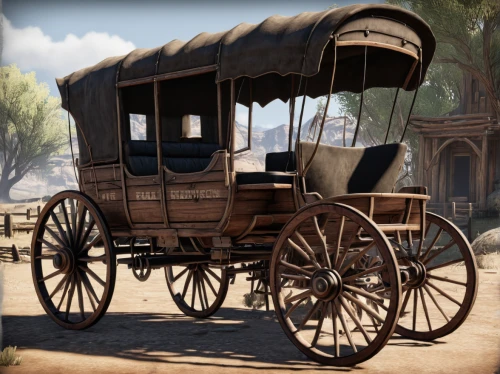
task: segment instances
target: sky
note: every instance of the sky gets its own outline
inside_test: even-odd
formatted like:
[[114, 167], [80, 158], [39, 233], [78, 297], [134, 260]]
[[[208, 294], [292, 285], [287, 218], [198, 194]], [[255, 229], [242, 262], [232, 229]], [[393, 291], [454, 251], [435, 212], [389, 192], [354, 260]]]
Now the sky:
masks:
[[[103, 1], [89, 0], [85, 1], [69, 0], [4, 0], [2, 5], [3, 45], [1, 65], [16, 64], [23, 72], [36, 71], [37, 79], [48, 84], [52, 95], [59, 96], [54, 78], [62, 77], [82, 68], [93, 65], [108, 57], [126, 54], [136, 48], [152, 48], [165, 44], [174, 39], [188, 40], [202, 32], [217, 32], [230, 29], [242, 22], [257, 23], [274, 14], [292, 16], [305, 11], [322, 11], [335, 4], [341, 6], [353, 3], [383, 2], [379, 0], [301, 0], [265, 0], [242, 1], [216, 0], [212, 1], [190, 0], [181, 1], [177, 0]], [[288, 122], [288, 105], [276, 100], [263, 108], [254, 106], [253, 125], [258, 128], [271, 128]], [[304, 119], [312, 118], [316, 110], [316, 101], [308, 99], [305, 104]], [[236, 114], [238, 120], [244, 123], [247, 113], [240, 107]], [[329, 111], [330, 115], [338, 115], [338, 107], [335, 102]]]

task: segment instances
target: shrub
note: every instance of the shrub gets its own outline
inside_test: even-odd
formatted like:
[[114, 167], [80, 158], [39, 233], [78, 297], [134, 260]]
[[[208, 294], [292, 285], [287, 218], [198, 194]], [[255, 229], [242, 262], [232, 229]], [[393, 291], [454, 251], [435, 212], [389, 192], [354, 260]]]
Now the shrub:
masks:
[[22, 361], [22, 357], [20, 356], [16, 356], [16, 351], [17, 347], [13, 347], [9, 346], [5, 348], [4, 349], [0, 355], [0, 366], [11, 366], [20, 365]]

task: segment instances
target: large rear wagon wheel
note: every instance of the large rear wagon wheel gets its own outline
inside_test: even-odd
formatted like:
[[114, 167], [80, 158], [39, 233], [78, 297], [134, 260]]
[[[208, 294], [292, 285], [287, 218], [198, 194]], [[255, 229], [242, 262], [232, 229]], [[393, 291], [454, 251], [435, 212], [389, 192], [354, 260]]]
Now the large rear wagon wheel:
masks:
[[183, 266], [169, 266], [165, 267], [165, 274], [168, 288], [173, 300], [181, 311], [188, 316], [198, 318], [206, 318], [217, 312], [222, 305], [228, 292], [229, 282], [225, 268], [211, 266], [207, 264], [200, 263]]
[[[274, 247], [270, 271], [272, 297], [279, 322], [287, 336], [299, 350], [312, 359], [323, 364], [337, 366], [352, 366], [369, 359], [383, 348], [393, 333], [398, 320], [401, 295], [401, 281], [396, 259], [387, 239], [374, 222], [361, 212], [346, 205], [334, 203], [319, 203], [310, 205], [300, 210], [284, 227]], [[359, 263], [366, 255], [378, 260], [372, 266], [364, 267]]]
[[[477, 267], [472, 249], [462, 232], [451, 222], [433, 213], [426, 213], [427, 228], [422, 250], [418, 257], [418, 263], [426, 270], [421, 273], [421, 281], [413, 285], [403, 286], [403, 305], [401, 309], [401, 317], [395, 332], [405, 337], [418, 340], [432, 340], [448, 335], [457, 329], [465, 320], [473, 307], [477, 293], [478, 281]], [[413, 244], [418, 247], [418, 242]]]
[[78, 330], [87, 328], [95, 324], [105, 313], [110, 303], [114, 289], [116, 274], [116, 257], [113, 251], [112, 239], [104, 218], [97, 206], [84, 194], [74, 191], [64, 191], [54, 196], [45, 206], [38, 219], [33, 233], [31, 257], [32, 275], [36, 292], [40, 302], [48, 315], [58, 324], [67, 329]]

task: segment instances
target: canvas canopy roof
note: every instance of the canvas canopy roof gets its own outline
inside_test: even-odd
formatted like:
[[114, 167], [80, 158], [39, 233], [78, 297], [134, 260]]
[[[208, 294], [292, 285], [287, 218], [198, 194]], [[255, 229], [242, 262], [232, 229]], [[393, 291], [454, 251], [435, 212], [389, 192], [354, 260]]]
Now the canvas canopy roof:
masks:
[[[422, 82], [435, 50], [435, 39], [428, 25], [418, 16], [401, 8], [387, 5], [354, 5], [320, 12], [306, 12], [293, 17], [273, 16], [256, 25], [243, 23], [228, 31], [213, 34], [201, 33], [188, 42], [175, 40], [159, 48], [135, 50], [124, 56], [109, 58], [95, 65], [78, 71], [57, 80], [62, 99], [62, 107], [70, 111], [82, 129], [85, 141], [79, 132], [79, 142], [81, 163], [88, 162], [90, 158], [85, 143], [91, 147], [93, 161], [116, 160], [118, 155], [116, 88], [116, 83], [213, 65], [217, 71], [215, 82], [246, 77], [254, 78], [252, 99], [262, 106], [277, 98], [287, 102], [291, 92], [289, 83], [291, 74], [298, 74], [308, 78], [307, 95], [314, 98], [328, 93], [333, 62], [336, 57], [337, 70], [333, 92], [345, 91], [360, 92], [363, 88], [363, 70], [366, 57], [367, 64], [364, 88], [377, 87], [401, 87], [407, 90], [413, 90]], [[364, 46], [338, 47], [336, 56], [331, 41], [334, 34], [338, 35], [337, 43], [362, 40], [394, 46], [392, 49], [371, 48], [366, 56]], [[415, 56], [419, 55], [422, 50], [422, 75], [419, 82], [420, 68], [415, 68]], [[249, 102], [248, 95], [243, 93], [237, 101], [247, 106]]]

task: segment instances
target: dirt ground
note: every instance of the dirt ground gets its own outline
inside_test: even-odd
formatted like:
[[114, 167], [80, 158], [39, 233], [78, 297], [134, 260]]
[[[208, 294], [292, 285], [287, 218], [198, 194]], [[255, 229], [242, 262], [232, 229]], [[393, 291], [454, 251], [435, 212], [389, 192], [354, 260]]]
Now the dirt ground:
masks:
[[162, 271], [154, 271], [147, 283], [139, 283], [122, 264], [119, 268], [114, 296], [107, 314], [96, 326], [84, 331], [67, 331], [58, 326], [46, 316], [36, 296], [32, 283], [30, 264], [4, 263], [2, 272], [4, 277], [3, 344], [18, 346], [18, 353], [24, 357], [21, 366], [0, 369], [2, 373], [176, 373], [269, 373], [338, 371], [342, 372], [351, 371], [368, 373], [500, 373], [500, 270], [480, 270], [479, 291], [475, 306], [466, 322], [453, 334], [433, 342], [420, 342], [408, 340], [395, 335], [381, 352], [372, 359], [353, 368], [333, 368], [320, 366], [309, 360], [288, 340], [275, 318], [273, 311], [251, 310], [243, 307], [243, 294], [249, 292], [249, 285], [244, 279], [244, 275], [238, 275], [235, 285], [231, 285], [225, 304], [215, 316], [207, 320], [198, 320], [183, 316], [177, 309], [168, 292]]

